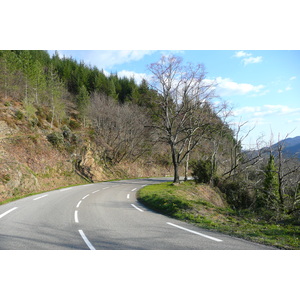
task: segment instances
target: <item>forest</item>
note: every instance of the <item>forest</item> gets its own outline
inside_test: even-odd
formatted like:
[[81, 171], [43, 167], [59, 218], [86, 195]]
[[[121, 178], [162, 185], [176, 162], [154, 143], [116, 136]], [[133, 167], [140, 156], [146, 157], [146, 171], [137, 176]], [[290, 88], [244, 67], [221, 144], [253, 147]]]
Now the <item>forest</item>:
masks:
[[[164, 57], [150, 65], [148, 69], [154, 77], [152, 82], [143, 81], [138, 85], [133, 78], [120, 77], [116, 74], [105, 75], [102, 70], [67, 57], [60, 58], [57, 52], [51, 57], [46, 51], [34, 50], [16, 50], [6, 51], [0, 50], [0, 101], [7, 106], [12, 100], [20, 102], [21, 107], [13, 109], [15, 120], [25, 120], [33, 131], [36, 127], [42, 131], [51, 145], [60, 151], [65, 151], [73, 160], [74, 167], [88, 178], [89, 174], [80, 168], [78, 155], [80, 148], [85, 146], [79, 133], [84, 132], [86, 137], [100, 149], [98, 163], [106, 168], [125, 163], [142, 162], [149, 165], [165, 166], [170, 171], [176, 185], [180, 183], [179, 176], [193, 176], [197, 183], [210, 185], [225, 197], [230, 207], [237, 211], [250, 211], [267, 220], [290, 220], [295, 223], [300, 222], [300, 163], [298, 158], [284, 155], [284, 143], [277, 143], [275, 147], [259, 147], [253, 151], [243, 151], [242, 146], [241, 126], [234, 132], [229, 123], [230, 109], [223, 101], [213, 102], [219, 97], [215, 93], [215, 84], [205, 81], [206, 72], [203, 64], [195, 65], [184, 65], [179, 56]], [[0, 165], [4, 163], [0, 156]], [[6, 181], [2, 175], [1, 180]]]

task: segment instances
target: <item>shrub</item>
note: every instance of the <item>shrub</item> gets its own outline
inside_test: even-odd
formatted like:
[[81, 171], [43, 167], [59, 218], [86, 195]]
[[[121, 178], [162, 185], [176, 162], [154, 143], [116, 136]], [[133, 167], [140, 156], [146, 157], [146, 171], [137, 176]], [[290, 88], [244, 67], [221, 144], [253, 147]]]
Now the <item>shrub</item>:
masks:
[[48, 141], [53, 145], [56, 146], [58, 146], [64, 143], [64, 137], [62, 133], [58, 132], [54, 132], [48, 135], [47, 136]]
[[234, 209], [246, 209], [250, 207], [253, 203], [255, 201], [255, 197], [252, 195], [247, 187], [247, 184], [241, 179], [235, 179], [237, 180], [219, 182], [218, 187], [222, 193], [226, 194], [226, 199], [229, 205]]
[[80, 123], [78, 123], [78, 122], [74, 120], [70, 120], [69, 123], [70, 128], [74, 130], [75, 129], [79, 129], [80, 127]]
[[15, 114], [15, 116], [18, 120], [22, 120], [24, 118], [24, 114], [19, 110], [17, 110]]
[[197, 183], [209, 183], [214, 175], [212, 169], [212, 164], [210, 160], [198, 160], [200, 161], [195, 161], [191, 163], [192, 175]]

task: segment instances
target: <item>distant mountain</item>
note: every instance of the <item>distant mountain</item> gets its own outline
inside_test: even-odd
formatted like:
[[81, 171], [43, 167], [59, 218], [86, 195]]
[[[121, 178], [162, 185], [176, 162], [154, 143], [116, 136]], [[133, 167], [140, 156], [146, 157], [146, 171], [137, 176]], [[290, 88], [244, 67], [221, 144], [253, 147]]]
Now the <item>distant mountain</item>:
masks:
[[283, 153], [288, 156], [295, 156], [299, 158], [300, 160], [300, 136], [299, 136], [292, 138], [288, 138], [281, 141], [271, 146], [274, 150], [277, 148], [278, 144], [283, 144], [284, 146], [284, 148]]
[[[276, 156], [276, 148], [277, 150], [279, 144], [283, 144], [283, 152], [285, 156], [292, 157], [297, 157], [300, 161], [300, 136], [296, 136], [298, 137], [284, 139], [279, 142], [274, 144], [271, 146], [271, 150], [272, 150], [274, 155]], [[268, 155], [270, 149], [269, 147], [265, 147], [259, 150], [249, 151], [244, 151], [247, 155], [251, 156], [255, 156], [256, 155], [260, 152], [266, 153], [262, 155], [264, 156]]]

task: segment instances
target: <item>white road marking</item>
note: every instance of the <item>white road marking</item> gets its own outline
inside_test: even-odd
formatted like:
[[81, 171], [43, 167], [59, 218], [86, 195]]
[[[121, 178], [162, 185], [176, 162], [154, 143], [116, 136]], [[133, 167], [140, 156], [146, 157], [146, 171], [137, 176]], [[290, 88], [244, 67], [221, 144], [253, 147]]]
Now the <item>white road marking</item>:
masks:
[[146, 184], [147, 185], [142, 185], [142, 187], [144, 187], [148, 185]]
[[83, 200], [89, 196], [89, 194], [88, 194], [81, 199]]
[[135, 188], [130, 191], [134, 191], [138, 188]]
[[130, 197], [130, 194], [127, 194], [127, 199], [131, 198]]
[[142, 212], [144, 212], [144, 211], [133, 204], [130, 205], [132, 206], [136, 209]]
[[59, 190], [59, 191], [63, 192], [61, 191], [66, 191], [72, 189], [72, 187], [68, 187], [70, 188], [67, 188]]
[[74, 218], [76, 223], [79, 223], [78, 218], [78, 211], [76, 210], [74, 214]]
[[48, 196], [48, 194], [41, 196], [33, 199], [33, 201], [43, 198]]
[[178, 228], [192, 233], [196, 234], [209, 239], [213, 240], [217, 242], [222, 242], [222, 240], [206, 235], [195, 231], [191, 230], [188, 229], [174, 224], [169, 222], [167, 222], [167, 224]]
[[101, 190], [95, 190], [97, 191], [93, 191], [92, 194], [99, 192]]
[[82, 238], [85, 242], [87, 246], [88, 246], [90, 250], [96, 250], [87, 238], [82, 230], [78, 230]]
[[80, 200], [77, 205], [76, 207], [77, 209], [80, 205], [82, 201], [83, 200]]
[[0, 215], [0, 219], [14, 210], [18, 208], [19, 207], [15, 207], [11, 209]]
[[104, 187], [103, 190], [110, 188], [108, 187]]

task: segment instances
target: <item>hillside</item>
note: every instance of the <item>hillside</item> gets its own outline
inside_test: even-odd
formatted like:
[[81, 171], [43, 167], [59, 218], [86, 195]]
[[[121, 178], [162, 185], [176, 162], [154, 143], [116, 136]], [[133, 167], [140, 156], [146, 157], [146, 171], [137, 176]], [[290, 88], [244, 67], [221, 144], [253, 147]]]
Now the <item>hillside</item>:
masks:
[[[104, 149], [96, 145], [90, 133], [91, 128], [84, 128], [80, 123], [74, 130], [65, 125], [51, 127], [51, 123], [47, 119], [47, 115], [38, 114], [39, 124], [34, 126], [25, 116], [25, 110], [22, 103], [12, 99], [0, 100], [0, 201], [16, 196], [53, 189], [64, 186], [89, 182], [94, 182], [112, 179], [135, 177], [162, 176], [169, 173], [168, 169], [154, 163], [149, 166], [148, 162], [142, 159], [132, 163], [124, 162], [117, 165], [111, 165], [103, 162], [103, 153]], [[55, 137], [61, 138], [57, 144]]]
[[[8, 198], [55, 188], [67, 185], [130, 177], [162, 176], [170, 173], [169, 157], [164, 154], [165, 147], [155, 147], [149, 139], [149, 130], [144, 130], [144, 126], [149, 118], [142, 110], [152, 107], [153, 93], [144, 80], [139, 86], [132, 79], [120, 78], [116, 75], [107, 76], [100, 70], [75, 61], [71, 58], [59, 58], [58, 53], [52, 57], [45, 51], [18, 50], [6, 51], [0, 50], [0, 201]], [[100, 121], [99, 113], [103, 114]]]

